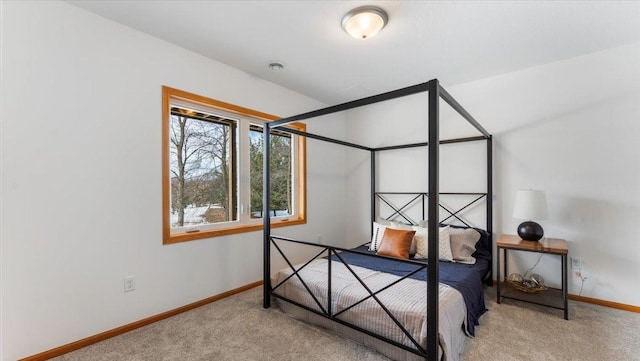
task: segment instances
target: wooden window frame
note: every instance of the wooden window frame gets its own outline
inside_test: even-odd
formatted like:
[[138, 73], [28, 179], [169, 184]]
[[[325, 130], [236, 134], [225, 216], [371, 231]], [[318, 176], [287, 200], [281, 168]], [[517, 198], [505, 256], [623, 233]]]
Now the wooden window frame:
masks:
[[[198, 230], [194, 232], [172, 233], [170, 215], [171, 208], [170, 151], [170, 106], [172, 100], [177, 100], [251, 118], [254, 123], [267, 122], [282, 119], [276, 116], [180, 90], [163, 85], [162, 90], [162, 214], [163, 244], [170, 244], [254, 231], [260, 231], [263, 227], [262, 222], [258, 224], [248, 224], [240, 222], [233, 224], [229, 223], [216, 229], [204, 230]], [[295, 214], [284, 219], [272, 219], [272, 227], [282, 227], [302, 224], [306, 223], [307, 210], [306, 161], [306, 137], [296, 136], [297, 147], [296, 162], [296, 181], [297, 187], [292, 191], [297, 193], [295, 197], [296, 207]], [[306, 125], [302, 123], [293, 123], [288, 126], [301, 131], [306, 131]], [[248, 151], [240, 149], [240, 153]]]

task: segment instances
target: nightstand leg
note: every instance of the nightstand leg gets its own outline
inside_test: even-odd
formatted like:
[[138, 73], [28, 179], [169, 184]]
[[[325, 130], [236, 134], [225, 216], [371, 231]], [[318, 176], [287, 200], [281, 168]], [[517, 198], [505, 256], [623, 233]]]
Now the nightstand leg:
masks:
[[509, 274], [508, 271], [508, 249], [505, 248], [504, 251], [504, 272], [503, 279], [505, 279], [506, 280]]
[[496, 279], [497, 277], [497, 303], [500, 304], [501, 302], [500, 290], [500, 286], [501, 278], [500, 280], [501, 274], [501, 264], [500, 262], [501, 248], [498, 247], [497, 250], [496, 270], [497, 272]]
[[564, 307], [564, 316], [565, 320], [568, 320], [568, 311], [567, 282], [567, 255], [563, 254], [561, 258], [562, 258], [562, 288]]

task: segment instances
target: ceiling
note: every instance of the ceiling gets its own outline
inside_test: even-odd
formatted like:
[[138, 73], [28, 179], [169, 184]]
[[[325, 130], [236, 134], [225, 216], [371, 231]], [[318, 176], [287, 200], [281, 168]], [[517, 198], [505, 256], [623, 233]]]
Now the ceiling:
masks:
[[[614, 47], [640, 42], [640, 2], [548, 1], [305, 1], [95, 1], [68, 1], [77, 6], [290, 89], [329, 104], [334, 104], [383, 92], [437, 78], [446, 87]], [[341, 29], [341, 18], [350, 10], [361, 5], [378, 5], [389, 14], [389, 24], [375, 37], [364, 41], [351, 38]], [[267, 65], [275, 59], [286, 65], [283, 71], [271, 71]]]

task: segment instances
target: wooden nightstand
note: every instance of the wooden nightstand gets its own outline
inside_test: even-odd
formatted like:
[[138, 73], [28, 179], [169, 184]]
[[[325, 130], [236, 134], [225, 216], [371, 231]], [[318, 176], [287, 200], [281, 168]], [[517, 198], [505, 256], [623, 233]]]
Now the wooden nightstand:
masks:
[[[497, 302], [500, 303], [502, 298], [508, 298], [555, 308], [564, 310], [564, 318], [568, 320], [567, 277], [567, 260], [568, 248], [565, 240], [548, 238], [541, 242], [521, 240], [518, 236], [512, 235], [502, 235], [496, 243], [497, 247]], [[561, 289], [551, 288], [545, 291], [538, 293], [529, 293], [517, 290], [505, 280], [508, 275], [508, 250], [514, 250], [557, 255], [561, 257], [561, 265], [562, 282]], [[504, 273], [502, 271], [500, 262], [501, 250], [504, 252]], [[501, 274], [503, 274], [505, 279], [501, 279]]]

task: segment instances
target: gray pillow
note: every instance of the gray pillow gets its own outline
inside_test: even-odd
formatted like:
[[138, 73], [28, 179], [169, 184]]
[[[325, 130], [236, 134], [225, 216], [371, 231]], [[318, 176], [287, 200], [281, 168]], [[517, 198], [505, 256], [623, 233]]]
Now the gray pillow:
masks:
[[450, 235], [450, 241], [453, 258], [454, 261], [460, 263], [475, 264], [476, 260], [472, 255], [476, 250], [475, 246], [480, 238], [480, 233], [473, 229], [469, 228], [463, 229], [450, 227], [449, 231]]

